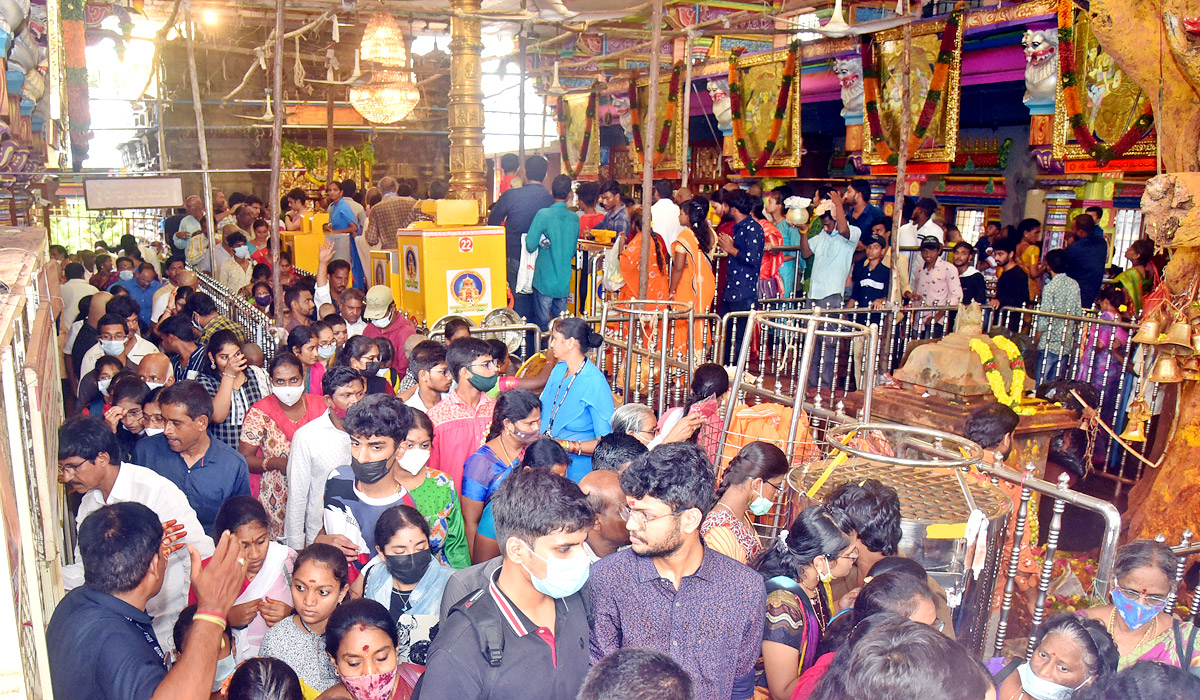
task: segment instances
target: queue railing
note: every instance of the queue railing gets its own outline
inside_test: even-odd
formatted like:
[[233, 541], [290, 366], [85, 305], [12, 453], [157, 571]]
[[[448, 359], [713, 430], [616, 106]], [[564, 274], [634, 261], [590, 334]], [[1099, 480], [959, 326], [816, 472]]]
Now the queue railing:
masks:
[[265, 360], [270, 360], [276, 353], [281, 340], [282, 329], [278, 328], [266, 314], [256, 308], [253, 304], [236, 293], [227, 289], [209, 275], [196, 269], [200, 290], [212, 297], [220, 313], [244, 329], [247, 341], [256, 343], [262, 350]]

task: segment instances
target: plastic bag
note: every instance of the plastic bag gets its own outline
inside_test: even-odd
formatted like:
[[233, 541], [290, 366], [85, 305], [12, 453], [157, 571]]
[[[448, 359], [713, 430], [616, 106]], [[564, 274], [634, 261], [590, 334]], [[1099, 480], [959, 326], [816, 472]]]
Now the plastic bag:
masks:
[[531, 253], [526, 249], [526, 238], [528, 234], [521, 234], [521, 254], [517, 276], [515, 294], [533, 294], [533, 285], [532, 287], [535, 266], [539, 250], [537, 249]]

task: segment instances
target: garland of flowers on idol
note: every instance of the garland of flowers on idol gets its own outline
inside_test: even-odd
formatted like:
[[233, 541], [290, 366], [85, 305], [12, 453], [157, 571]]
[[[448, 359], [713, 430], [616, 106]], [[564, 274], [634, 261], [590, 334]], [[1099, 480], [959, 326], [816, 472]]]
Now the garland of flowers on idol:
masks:
[[979, 339], [972, 339], [969, 344], [970, 348], [981, 360], [989, 386], [995, 398], [1002, 404], [1008, 406], [1020, 415], [1030, 415], [1034, 410], [1030, 407], [1022, 407], [1021, 403], [1026, 374], [1022, 357], [1019, 350], [1013, 342], [1002, 336], [996, 336], [991, 339], [994, 344], [1007, 355], [1012, 376], [1011, 387], [1006, 387], [998, 369], [998, 363], [987, 343]]
[[796, 78], [800, 40], [793, 40], [789, 47], [773, 118], [767, 140], [758, 156], [752, 159], [749, 154], [745, 132], [742, 89], [740, 81], [739, 58], [746, 48], [742, 47], [734, 47], [729, 60], [729, 91], [733, 133], [738, 155], [750, 176], [762, 169], [773, 154], [776, 147], [790, 100], [792, 86]]
[[578, 177], [583, 165], [586, 161], [596, 114], [597, 98], [597, 89], [593, 84], [588, 100], [585, 113], [586, 117], [583, 138], [579, 151], [579, 156], [576, 162], [572, 165], [569, 157], [567, 141], [567, 110], [565, 96], [558, 96], [556, 111], [561, 159], [567, 175], [573, 179]]
[[[923, 142], [941, 103], [948, 81], [951, 66], [953, 62], [959, 28], [966, 4], [959, 1], [948, 17], [941, 39], [932, 77], [917, 123], [909, 137], [909, 153], [915, 153]], [[871, 140], [877, 154], [890, 165], [898, 164], [898, 155], [887, 141], [882, 129], [880, 114], [880, 73], [876, 60], [874, 38], [870, 35], [864, 35], [861, 40], [861, 51], [863, 70], [864, 104]]]
[[1075, 48], [1073, 20], [1073, 5], [1071, 0], [1060, 0], [1057, 14], [1059, 38], [1059, 65], [1063, 92], [1069, 125], [1078, 144], [1101, 165], [1122, 156], [1148, 133], [1153, 124], [1154, 118], [1150, 100], [1144, 100], [1142, 111], [1131, 127], [1114, 143], [1110, 144], [1099, 141], [1088, 126], [1088, 122], [1082, 112], [1082, 104], [1079, 94], [1079, 79], [1075, 58]]
[[[653, 166], [657, 168], [665, 155], [673, 127], [679, 99], [679, 87], [684, 66], [682, 59], [674, 64], [668, 90], [668, 99], [667, 108], [657, 141], [653, 158]], [[636, 78], [631, 78], [627, 94], [630, 106], [631, 124], [635, 151], [639, 157], [644, 158], [644, 144], [642, 134], [640, 105], [638, 101]]]

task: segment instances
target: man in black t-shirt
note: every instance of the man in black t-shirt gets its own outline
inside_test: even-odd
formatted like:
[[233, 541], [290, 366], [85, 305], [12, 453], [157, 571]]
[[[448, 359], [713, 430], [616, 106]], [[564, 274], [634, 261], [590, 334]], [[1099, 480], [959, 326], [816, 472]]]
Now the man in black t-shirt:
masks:
[[[1005, 307], [1020, 308], [1028, 305], [1030, 301], [1029, 293], [1028, 276], [1016, 263], [1015, 242], [1006, 238], [993, 246], [993, 256], [996, 260], [998, 275], [995, 298], [991, 302], [992, 309], [998, 310]], [[1015, 332], [1019, 329], [1021, 316], [1019, 313], [1010, 313], [1006, 326]]]
[[974, 259], [974, 249], [968, 242], [962, 241], [953, 246], [953, 262], [960, 274], [960, 284], [963, 294], [962, 304], [978, 303], [982, 307], [988, 303], [987, 296], [986, 282], [983, 276], [972, 263]]
[[[880, 308], [889, 298], [891, 269], [883, 264], [884, 241], [868, 233], [861, 241], [865, 248], [866, 257], [854, 265], [851, 272], [852, 288], [851, 299], [857, 308]], [[864, 338], [855, 338], [852, 342], [852, 364], [855, 370], [856, 387], [863, 387], [862, 366]], [[873, 324], [880, 324], [880, 313], [868, 314], [862, 313], [855, 315], [854, 319], [856, 323]]]

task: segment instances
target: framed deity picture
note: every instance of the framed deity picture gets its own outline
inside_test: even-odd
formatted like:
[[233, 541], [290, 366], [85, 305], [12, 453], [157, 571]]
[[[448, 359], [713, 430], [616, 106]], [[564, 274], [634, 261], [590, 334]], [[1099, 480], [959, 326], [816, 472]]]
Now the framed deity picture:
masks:
[[[926, 129], [926, 136], [914, 153], [910, 152], [908, 157], [911, 162], [952, 162], [956, 156], [960, 108], [961, 54], [964, 22], [959, 22], [952, 43], [949, 68], [937, 107]], [[879, 32], [870, 46], [875, 50], [874, 62], [879, 74], [879, 117], [881, 134], [893, 152], [900, 148], [902, 97], [902, 64], [904, 49], [901, 28]], [[935, 70], [947, 21], [943, 19], [913, 26], [910, 65], [909, 100], [914, 129], [918, 123], [935, 79]], [[888, 160], [876, 148], [873, 138], [867, 133], [863, 140], [863, 163], [871, 165], [886, 165]]]

